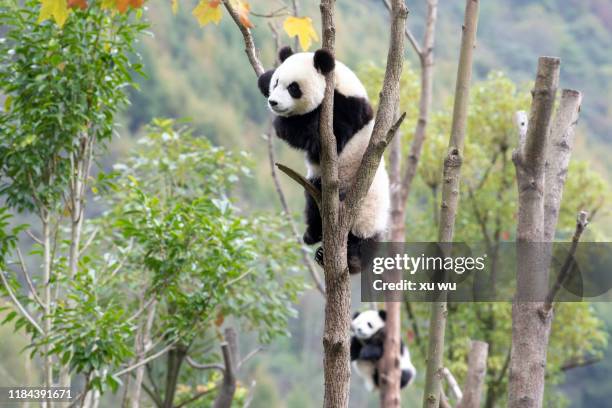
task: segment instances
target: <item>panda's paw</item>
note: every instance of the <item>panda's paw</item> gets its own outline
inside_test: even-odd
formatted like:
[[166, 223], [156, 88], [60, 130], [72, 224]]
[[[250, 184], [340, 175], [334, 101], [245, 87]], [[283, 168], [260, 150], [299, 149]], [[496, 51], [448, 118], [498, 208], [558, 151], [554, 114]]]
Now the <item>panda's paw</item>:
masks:
[[323, 248], [321, 245], [316, 251], [315, 253], [314, 260], [322, 267], [324, 267], [324, 259]]
[[339, 193], [339, 199], [340, 201], [344, 201], [346, 197], [347, 191], [346, 193], [346, 189], [341, 189]]
[[318, 238], [314, 236], [313, 235], [308, 229], [304, 234], [303, 237], [303, 242], [307, 245], [312, 245], [320, 241], [320, 238], [316, 239]]

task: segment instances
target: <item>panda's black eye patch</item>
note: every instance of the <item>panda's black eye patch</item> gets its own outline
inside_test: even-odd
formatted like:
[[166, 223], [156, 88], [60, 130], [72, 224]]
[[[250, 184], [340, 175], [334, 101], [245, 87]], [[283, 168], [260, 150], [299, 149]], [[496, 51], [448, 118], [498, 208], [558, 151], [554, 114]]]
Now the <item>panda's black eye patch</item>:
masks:
[[369, 328], [373, 328], [373, 326], [369, 321], [368, 324]]
[[275, 89], [278, 85], [279, 80], [277, 77], [277, 81], [276, 79], [274, 87]]
[[298, 83], [296, 82], [292, 82], [287, 88], [288, 91], [292, 98], [297, 99], [298, 99], [302, 96], [302, 92]]

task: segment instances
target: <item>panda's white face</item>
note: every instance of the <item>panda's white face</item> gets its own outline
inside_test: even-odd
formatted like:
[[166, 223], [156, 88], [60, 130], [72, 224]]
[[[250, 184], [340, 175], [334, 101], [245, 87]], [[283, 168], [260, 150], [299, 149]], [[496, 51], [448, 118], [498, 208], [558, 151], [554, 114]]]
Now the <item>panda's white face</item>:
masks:
[[270, 82], [268, 102], [269, 109], [275, 114], [279, 116], [288, 117], [296, 115], [302, 115], [310, 112], [317, 108], [322, 102], [325, 90], [325, 77], [314, 67], [314, 53], [298, 53], [290, 56], [275, 70]]
[[381, 316], [379, 311], [373, 310], [369, 310], [357, 314], [353, 319], [351, 323], [351, 331], [353, 332], [354, 336], [360, 339], [367, 339], [371, 337], [385, 326], [385, 322]]

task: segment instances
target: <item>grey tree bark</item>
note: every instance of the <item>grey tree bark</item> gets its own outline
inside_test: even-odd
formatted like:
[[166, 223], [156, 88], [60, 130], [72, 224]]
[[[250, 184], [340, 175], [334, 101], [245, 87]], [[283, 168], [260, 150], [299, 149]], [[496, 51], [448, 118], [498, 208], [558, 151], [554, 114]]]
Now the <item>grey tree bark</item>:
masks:
[[479, 408], [486, 374], [488, 350], [488, 343], [480, 341], [472, 341], [470, 351], [468, 357], [468, 370], [466, 378], [466, 382], [463, 389], [463, 396], [456, 408]]
[[[444, 165], [438, 242], [444, 243], [453, 241], [455, 219], [458, 207], [460, 178], [467, 119], [467, 113], [469, 98], [469, 91], [472, 73], [473, 50], [475, 46], [479, 6], [479, 0], [466, 0], [466, 4], [457, 76], [451, 132], [447, 154]], [[443, 368], [444, 340], [447, 311], [446, 294], [442, 292], [437, 301], [431, 303], [431, 311], [426, 377], [423, 408], [438, 408], [440, 403], [441, 387], [441, 372]]]
[[[409, 156], [405, 159], [405, 174], [402, 179], [401, 140], [400, 136], [393, 138], [390, 150], [391, 226], [390, 237], [392, 242], [405, 242], [405, 209], [411, 183], [415, 174], [426, 133], [426, 128], [432, 96], [433, 72], [433, 50], [437, 12], [437, 0], [428, 0], [427, 9], [426, 26], [423, 41], [423, 49], [406, 26], [404, 33], [418, 55], [421, 66], [421, 85], [419, 107], [419, 116]], [[396, 301], [387, 301], [384, 306], [387, 313], [385, 352], [378, 368], [382, 380], [380, 386], [381, 406], [400, 406], [400, 380], [401, 372], [398, 366], [393, 363], [399, 359], [399, 345], [401, 329], [401, 304]], [[382, 1], [391, 13], [392, 9], [389, 0]]]
[[[508, 406], [512, 408], [542, 407], [545, 384], [547, 350], [552, 320], [552, 303], [555, 295], [547, 294], [550, 253], [558, 218], [558, 213], [573, 144], [574, 127], [577, 122], [581, 97], [579, 92], [565, 89], [553, 123], [551, 119], [559, 78], [560, 62], [558, 58], [540, 57], [538, 65], [538, 70], [526, 138], [519, 140], [519, 147], [513, 157], [516, 169], [519, 194], [519, 207], [517, 233], [517, 242], [520, 253], [517, 259], [517, 300], [513, 305], [513, 324]], [[578, 218], [575, 244], [586, 226], [586, 214]], [[538, 301], [523, 301], [533, 299]]]

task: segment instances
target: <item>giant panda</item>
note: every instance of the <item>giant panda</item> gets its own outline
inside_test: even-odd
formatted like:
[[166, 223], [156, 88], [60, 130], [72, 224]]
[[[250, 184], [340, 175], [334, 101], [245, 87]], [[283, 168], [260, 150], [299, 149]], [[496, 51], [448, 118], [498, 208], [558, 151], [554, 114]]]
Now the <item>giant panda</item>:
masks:
[[[356, 312], [353, 317], [351, 324], [351, 329], [352, 333], [350, 349], [350, 356], [352, 364], [358, 375], [364, 379], [366, 390], [371, 391], [378, 388], [379, 382], [377, 363], [382, 358], [384, 350], [386, 312], [383, 310], [370, 310], [362, 312]], [[400, 387], [402, 388], [411, 383], [416, 375], [416, 370], [411, 361], [409, 350], [401, 340], [400, 345], [400, 366], [401, 374]]]
[[[308, 180], [321, 190], [321, 184], [319, 118], [326, 85], [325, 75], [333, 70], [335, 77], [333, 127], [337, 144], [340, 199], [344, 199], [346, 191], [353, 183], [372, 133], [374, 122], [374, 114], [363, 84], [347, 66], [336, 60], [327, 50], [321, 49], [313, 53], [306, 52], [294, 53], [288, 46], [279, 51], [279, 66], [262, 74], [258, 80], [259, 89], [267, 99], [267, 104], [274, 117], [274, 126], [277, 136], [294, 148], [305, 152]], [[383, 159], [381, 161], [371, 186], [352, 224], [348, 237], [347, 257], [350, 273], [360, 272], [360, 248], [365, 241], [381, 239], [388, 227], [390, 202], [389, 181]], [[322, 241], [322, 222], [318, 207], [310, 195], [306, 192], [305, 222], [307, 227], [302, 240], [310, 246]], [[322, 265], [322, 249], [318, 248], [316, 260]]]

